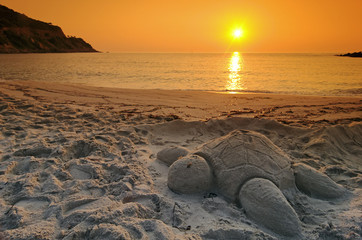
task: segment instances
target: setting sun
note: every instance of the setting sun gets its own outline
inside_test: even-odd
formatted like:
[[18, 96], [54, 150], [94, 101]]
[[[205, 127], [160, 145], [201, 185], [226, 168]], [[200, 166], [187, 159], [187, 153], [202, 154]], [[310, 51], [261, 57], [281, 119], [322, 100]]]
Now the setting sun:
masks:
[[244, 31], [241, 29], [235, 29], [233, 32], [233, 37], [235, 38], [239, 38], [243, 37]]

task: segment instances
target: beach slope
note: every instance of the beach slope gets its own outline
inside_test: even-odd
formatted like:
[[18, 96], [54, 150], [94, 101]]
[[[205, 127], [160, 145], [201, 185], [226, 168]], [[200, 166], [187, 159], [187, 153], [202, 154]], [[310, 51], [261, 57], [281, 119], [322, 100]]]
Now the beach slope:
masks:
[[304, 164], [327, 176], [345, 190], [345, 194], [335, 199], [319, 199], [297, 189], [287, 195], [288, 202], [297, 214], [301, 227], [300, 239], [360, 239], [362, 235], [362, 157], [362, 97], [330, 97], [259, 94], [226, 94], [207, 92], [117, 89], [25, 81], [1, 81], [0, 86], [0, 219], [1, 237], [12, 239], [282, 239], [285, 238], [249, 218], [242, 206], [224, 197], [216, 186], [204, 192], [193, 194], [176, 194], [167, 187], [168, 166], [156, 158], [158, 152], [170, 146], [182, 147], [191, 153], [204, 144], [226, 135], [235, 130], [249, 130], [263, 135], [288, 156], [291, 165]]

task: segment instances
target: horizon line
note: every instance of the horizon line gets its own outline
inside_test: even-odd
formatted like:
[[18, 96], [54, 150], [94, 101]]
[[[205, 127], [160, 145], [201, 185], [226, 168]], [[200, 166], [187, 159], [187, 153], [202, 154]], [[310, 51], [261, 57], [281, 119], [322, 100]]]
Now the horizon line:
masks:
[[184, 53], [188, 54], [193, 53], [202, 54], [200, 53], [209, 54], [217, 54], [230, 53], [237, 52], [247, 54], [251, 53], [252, 54], [332, 54], [343, 53], [347, 53], [360, 52], [358, 51], [340, 51], [316, 52], [267, 52], [253, 52], [235, 51], [215, 52], [207, 52], [187, 51], [161, 51], [99, 51], [95, 53], [148, 53], [152, 54], [156, 53], [173, 54], [180, 53]]

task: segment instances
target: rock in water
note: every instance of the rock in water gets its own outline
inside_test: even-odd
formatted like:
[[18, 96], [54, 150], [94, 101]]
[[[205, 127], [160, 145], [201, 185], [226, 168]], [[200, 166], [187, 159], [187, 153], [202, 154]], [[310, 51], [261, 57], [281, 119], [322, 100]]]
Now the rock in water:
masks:
[[210, 188], [212, 181], [212, 172], [207, 162], [202, 158], [196, 155], [192, 155], [180, 159], [173, 163], [170, 167], [168, 175], [168, 187], [173, 191], [179, 193], [184, 193], [188, 194], [201, 192], [206, 190]]
[[296, 213], [277, 186], [267, 179], [255, 178], [246, 182], [242, 187], [239, 194], [240, 203], [245, 210], [247, 215], [252, 219], [258, 223], [278, 234], [289, 237], [297, 238], [301, 237], [301, 228], [299, 219]]
[[157, 155], [157, 159], [161, 161], [167, 165], [168, 166], [169, 166], [174, 163], [174, 162], [180, 158], [185, 156], [189, 153], [187, 149], [186, 148], [178, 147], [169, 147], [160, 151]]
[[326, 175], [318, 171], [311, 167], [304, 164], [296, 164], [294, 167], [295, 177], [295, 181], [298, 189], [310, 196], [315, 198], [326, 199], [337, 198], [341, 197], [346, 193], [346, 189], [336, 183]]

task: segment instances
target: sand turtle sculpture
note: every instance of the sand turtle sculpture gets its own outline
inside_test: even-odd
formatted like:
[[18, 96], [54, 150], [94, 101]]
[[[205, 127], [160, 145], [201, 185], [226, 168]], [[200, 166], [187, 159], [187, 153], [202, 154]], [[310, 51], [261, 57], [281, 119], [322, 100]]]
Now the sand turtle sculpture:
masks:
[[263, 135], [257, 132], [242, 130], [235, 130], [227, 135], [213, 140], [201, 146], [194, 151], [189, 153], [183, 148], [164, 149], [158, 153], [158, 158], [170, 166], [168, 176], [168, 187], [175, 192], [185, 194], [204, 192], [214, 187], [227, 199], [240, 205], [245, 211], [247, 216], [257, 223], [278, 234], [286, 237], [297, 238], [302, 237], [300, 221], [297, 214], [287, 199], [291, 197], [297, 190], [296, 186], [302, 191], [310, 196], [323, 199], [338, 198], [346, 192], [344, 188], [332, 181], [329, 177], [306, 165], [299, 164], [292, 167], [290, 158], [279, 148]]

